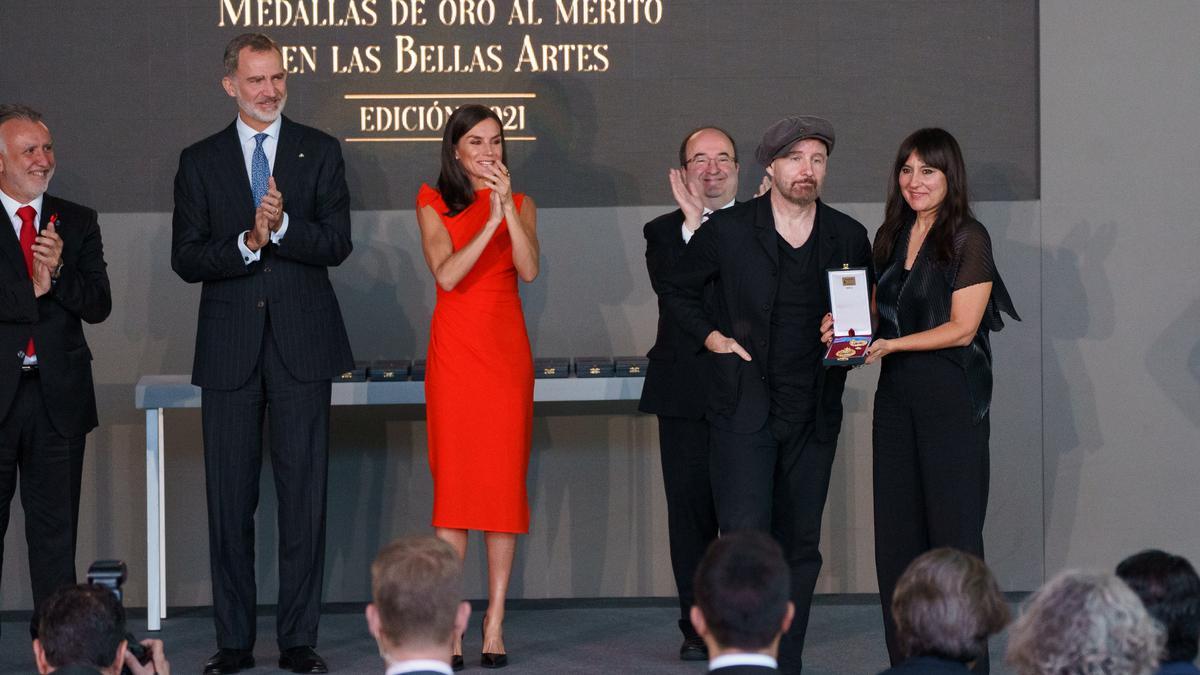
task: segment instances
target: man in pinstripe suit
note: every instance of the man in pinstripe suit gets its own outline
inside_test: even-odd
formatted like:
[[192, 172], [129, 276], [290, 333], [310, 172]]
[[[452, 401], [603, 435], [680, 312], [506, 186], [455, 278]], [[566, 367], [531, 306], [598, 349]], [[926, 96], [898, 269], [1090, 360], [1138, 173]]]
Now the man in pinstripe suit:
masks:
[[254, 514], [258, 501], [264, 414], [267, 420], [279, 515], [279, 591], [277, 629], [281, 668], [298, 672], [327, 673], [326, 664], [315, 650], [323, 574], [330, 391], [332, 377], [353, 367], [349, 343], [326, 267], [339, 265], [351, 252], [349, 198], [339, 144], [333, 137], [283, 118], [287, 75], [279, 46], [263, 34], [242, 34], [226, 48], [224, 88], [240, 107], [237, 119], [224, 130], [183, 150], [175, 183], [172, 267], [186, 282], [202, 282], [192, 382], [201, 387], [213, 597], [218, 651], [205, 666], [205, 675], [218, 675], [252, 667], [255, 636]]

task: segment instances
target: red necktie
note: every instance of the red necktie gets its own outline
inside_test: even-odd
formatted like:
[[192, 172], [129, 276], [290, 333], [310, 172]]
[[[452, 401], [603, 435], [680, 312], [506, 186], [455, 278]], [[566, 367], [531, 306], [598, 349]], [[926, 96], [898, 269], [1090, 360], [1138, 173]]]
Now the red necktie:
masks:
[[[17, 214], [21, 219], [22, 223], [19, 240], [31, 279], [33, 275], [33, 253], [32, 248], [36, 235], [36, 229], [34, 223], [36, 212], [32, 206], [27, 205], [17, 209]], [[25, 352], [27, 356], [35, 356], [34, 339], [30, 337]]]

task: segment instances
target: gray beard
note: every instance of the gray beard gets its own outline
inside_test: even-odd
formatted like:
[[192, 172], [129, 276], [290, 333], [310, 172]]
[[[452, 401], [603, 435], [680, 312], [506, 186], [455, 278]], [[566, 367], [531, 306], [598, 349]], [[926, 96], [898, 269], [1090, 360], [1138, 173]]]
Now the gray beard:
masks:
[[239, 98], [237, 101], [239, 108], [248, 116], [257, 121], [268, 124], [272, 123], [282, 115], [288, 98], [285, 95], [280, 101], [276, 111], [270, 116], [264, 115], [255, 108], [252, 102], [246, 102]]

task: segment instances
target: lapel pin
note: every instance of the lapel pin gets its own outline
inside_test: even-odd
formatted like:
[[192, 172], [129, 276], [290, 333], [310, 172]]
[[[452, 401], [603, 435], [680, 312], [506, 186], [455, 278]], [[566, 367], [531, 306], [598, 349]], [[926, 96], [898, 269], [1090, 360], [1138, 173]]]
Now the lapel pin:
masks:
[[303, 158], [304, 157], [304, 153], [300, 153], [298, 156], [299, 158]]

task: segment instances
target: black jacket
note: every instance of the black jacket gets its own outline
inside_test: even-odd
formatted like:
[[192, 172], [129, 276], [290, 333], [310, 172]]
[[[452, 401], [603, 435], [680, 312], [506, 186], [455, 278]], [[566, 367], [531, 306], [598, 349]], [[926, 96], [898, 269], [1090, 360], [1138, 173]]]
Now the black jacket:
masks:
[[91, 364], [92, 355], [85, 339], [81, 322], [98, 323], [109, 317], [112, 303], [97, 214], [94, 210], [47, 194], [43, 199], [39, 230], [45, 227], [50, 217], [56, 216], [56, 229], [63, 242], [61, 275], [50, 292], [36, 299], [17, 235], [6, 221], [0, 232], [0, 347], [4, 359], [0, 366], [0, 420], [11, 405], [20, 379], [26, 346], [31, 334], [34, 339], [40, 374], [39, 378], [50, 421], [57, 432], [66, 437], [82, 436], [98, 425]]
[[[771, 317], [777, 288], [778, 244], [769, 194], [715, 213], [696, 233], [682, 258], [665, 279], [663, 298], [669, 311], [687, 334], [701, 343], [714, 329], [738, 341], [753, 358], [747, 363], [735, 354], [710, 354], [711, 376], [708, 400], [708, 421], [718, 428], [739, 433], [753, 433], [765, 424], [771, 405], [767, 366], [770, 352]], [[816, 226], [818, 264], [822, 270], [846, 266], [871, 268], [871, 251], [866, 229], [857, 221], [819, 201]], [[836, 440], [842, 416], [841, 400], [847, 368], [816, 368], [817, 411], [815, 416], [817, 437], [824, 441]], [[715, 310], [712, 316], [703, 309], [703, 288], [712, 279], [717, 280]], [[829, 307], [828, 292], [821, 298], [825, 312]], [[819, 340], [819, 326], [813, 326], [813, 340]]]
[[182, 151], [174, 192], [172, 267], [185, 282], [202, 282], [192, 382], [200, 387], [229, 390], [244, 384], [257, 363], [268, 310], [277, 348], [290, 373], [303, 382], [330, 379], [354, 366], [340, 309], [326, 270], [341, 263], [352, 251], [348, 192], [344, 175], [344, 162], [336, 138], [283, 118], [272, 172], [290, 221], [280, 245], [264, 246], [259, 261], [245, 265], [236, 241], [239, 234], [252, 228], [255, 210], [236, 123]]
[[[683, 213], [678, 208], [647, 223], [643, 229], [647, 244], [646, 262], [651, 284], [658, 297], [659, 317], [655, 342], [647, 355], [650, 361], [639, 406], [640, 411], [664, 416], [700, 420], [705, 414], [709, 358], [703, 342], [686, 333], [667, 311], [663, 297], [665, 276], [681, 258], [687, 246], [682, 237]], [[715, 286], [710, 283], [705, 287], [704, 298], [706, 304], [711, 302]]]

